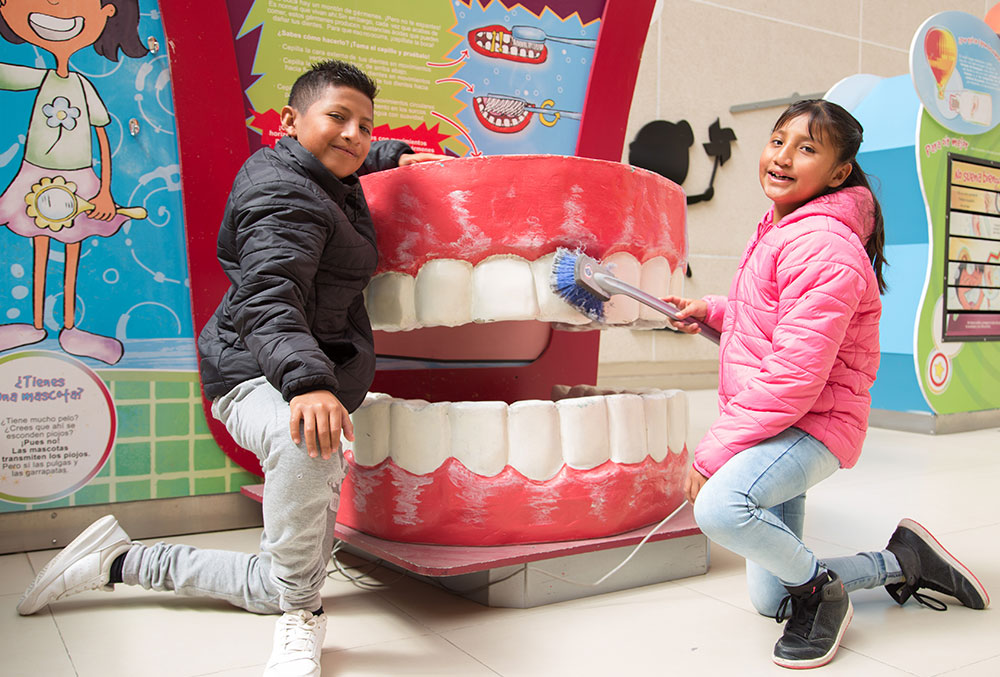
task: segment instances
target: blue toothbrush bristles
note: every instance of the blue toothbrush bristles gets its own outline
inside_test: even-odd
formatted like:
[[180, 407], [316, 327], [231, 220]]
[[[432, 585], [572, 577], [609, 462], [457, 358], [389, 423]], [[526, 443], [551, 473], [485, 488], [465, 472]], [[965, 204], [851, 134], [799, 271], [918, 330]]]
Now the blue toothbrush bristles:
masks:
[[576, 252], [563, 248], [558, 248], [553, 259], [553, 265], [550, 280], [550, 287], [554, 293], [586, 316], [597, 322], [602, 322], [604, 318], [604, 302], [586, 289], [579, 285], [577, 280], [576, 265], [581, 252]]

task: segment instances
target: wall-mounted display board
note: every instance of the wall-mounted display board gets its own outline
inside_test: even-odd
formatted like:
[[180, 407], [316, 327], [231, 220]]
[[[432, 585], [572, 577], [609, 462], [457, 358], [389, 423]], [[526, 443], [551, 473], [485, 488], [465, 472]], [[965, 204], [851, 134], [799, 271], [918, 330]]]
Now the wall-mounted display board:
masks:
[[869, 76], [850, 78], [832, 90], [832, 99], [853, 102], [852, 111], [865, 128], [865, 142], [858, 157], [863, 168], [874, 176], [885, 218], [888, 292], [884, 297], [881, 330], [882, 356], [879, 374], [872, 390], [873, 422], [880, 425], [941, 432], [993, 425], [1000, 419], [1000, 291], [1000, 210], [997, 206], [1000, 185], [1000, 38], [983, 20], [961, 12], [943, 12], [930, 17], [916, 32], [911, 47], [911, 74], [875, 81]]

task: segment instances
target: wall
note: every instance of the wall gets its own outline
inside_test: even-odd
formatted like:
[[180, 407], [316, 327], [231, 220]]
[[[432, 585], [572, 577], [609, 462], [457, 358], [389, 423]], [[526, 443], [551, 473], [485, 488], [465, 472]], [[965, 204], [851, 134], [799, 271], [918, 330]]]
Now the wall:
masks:
[[[683, 185], [688, 194], [700, 194], [708, 186], [712, 165], [701, 144], [708, 141], [708, 126], [717, 118], [737, 135], [730, 160], [716, 172], [714, 199], [688, 207], [689, 256], [692, 272], [685, 294], [695, 298], [710, 293], [726, 293], [739, 258], [762, 213], [769, 207], [757, 180], [757, 164], [760, 151], [782, 106], [732, 114], [731, 106], [807, 94], [821, 94], [845, 77], [862, 72], [887, 77], [907, 74], [909, 48], [913, 35], [927, 17], [944, 10], [961, 10], [982, 18], [996, 0], [837, 0], [835, 14], [826, 0], [808, 0], [792, 3], [769, 0], [664, 0], [659, 18], [651, 24], [636, 85], [622, 158], [628, 162], [628, 145], [641, 127], [652, 120], [689, 121], [694, 132], [694, 144], [689, 150], [690, 169]], [[665, 331], [606, 330], [601, 337], [599, 383], [691, 388], [716, 386], [717, 347], [706, 340]]]

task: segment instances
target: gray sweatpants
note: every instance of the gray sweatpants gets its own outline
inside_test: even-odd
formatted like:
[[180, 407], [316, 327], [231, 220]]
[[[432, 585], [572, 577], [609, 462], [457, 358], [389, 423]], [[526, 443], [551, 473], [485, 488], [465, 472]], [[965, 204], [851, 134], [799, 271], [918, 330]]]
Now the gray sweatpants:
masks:
[[123, 569], [123, 582], [154, 590], [171, 590], [183, 595], [212, 597], [257, 613], [278, 613], [300, 609], [314, 611], [322, 606], [320, 593], [332, 549], [340, 489], [347, 467], [340, 452], [327, 460], [309, 457], [304, 445], [294, 445], [289, 432], [290, 406], [263, 376], [243, 383], [213, 402], [212, 414], [224, 424], [236, 443], [258, 455], [265, 477], [263, 504], [263, 531], [258, 555], [161, 543], [150, 546], [134, 545], [127, 554]]

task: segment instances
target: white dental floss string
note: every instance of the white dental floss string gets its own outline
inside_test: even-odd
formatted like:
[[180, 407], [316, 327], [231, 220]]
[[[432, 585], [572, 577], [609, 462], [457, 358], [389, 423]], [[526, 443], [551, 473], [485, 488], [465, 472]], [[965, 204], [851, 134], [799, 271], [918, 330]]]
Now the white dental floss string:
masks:
[[539, 568], [532, 568], [532, 571], [540, 573], [554, 579], [576, 585], [588, 587], [594, 587], [598, 586], [618, 571], [628, 563], [645, 543], [665, 524], [676, 515], [689, 503], [685, 499], [676, 509], [654, 526], [634, 548], [628, 556], [618, 565], [599, 579], [593, 583], [577, 581], [560, 575], [551, 573]]

